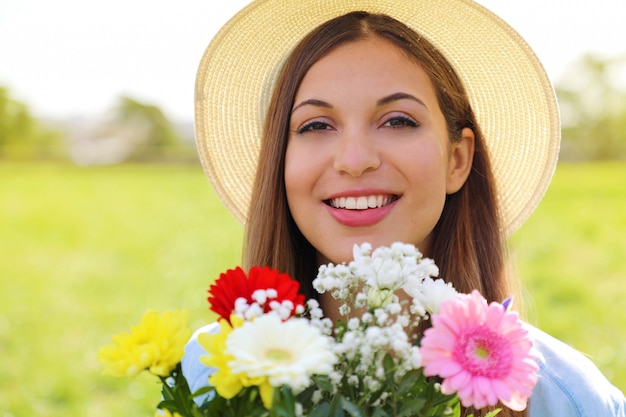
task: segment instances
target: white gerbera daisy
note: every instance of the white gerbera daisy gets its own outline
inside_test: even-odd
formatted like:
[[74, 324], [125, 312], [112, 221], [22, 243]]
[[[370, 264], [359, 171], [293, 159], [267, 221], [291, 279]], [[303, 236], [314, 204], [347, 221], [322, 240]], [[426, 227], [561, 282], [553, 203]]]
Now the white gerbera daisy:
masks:
[[284, 321], [274, 314], [267, 314], [253, 320], [234, 330], [226, 341], [227, 352], [235, 358], [228, 364], [234, 374], [242, 373], [252, 378], [257, 377], [267, 377], [270, 384], [275, 387], [287, 385], [295, 392], [300, 392], [310, 384], [310, 377], [314, 374], [330, 374], [337, 359], [332, 350], [332, 339], [322, 334], [319, 328], [312, 326], [306, 319], [294, 318]]

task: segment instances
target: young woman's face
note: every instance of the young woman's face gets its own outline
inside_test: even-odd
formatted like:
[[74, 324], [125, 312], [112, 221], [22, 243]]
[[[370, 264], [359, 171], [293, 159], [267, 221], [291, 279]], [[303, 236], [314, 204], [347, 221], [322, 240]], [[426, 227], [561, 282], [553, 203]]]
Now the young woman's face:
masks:
[[473, 150], [473, 136], [464, 130], [464, 145], [451, 145], [444, 117], [439, 107], [434, 88], [425, 72], [401, 50], [388, 41], [378, 37], [342, 45], [315, 63], [306, 74], [296, 95], [291, 117], [285, 165], [285, 183], [289, 209], [305, 238], [318, 250], [318, 261], [339, 263], [351, 259], [353, 245], [369, 241], [374, 247], [400, 241], [413, 244], [428, 255], [431, 233], [442, 212], [447, 193], [456, 192], [465, 180], [468, 169], [462, 166], [471, 151], [465, 140], [468, 135]]

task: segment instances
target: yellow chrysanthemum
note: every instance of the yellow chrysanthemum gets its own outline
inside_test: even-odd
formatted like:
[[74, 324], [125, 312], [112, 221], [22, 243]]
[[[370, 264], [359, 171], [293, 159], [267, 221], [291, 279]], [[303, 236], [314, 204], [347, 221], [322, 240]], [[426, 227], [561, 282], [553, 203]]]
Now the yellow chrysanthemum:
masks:
[[155, 311], [149, 311], [143, 316], [139, 325], [131, 328], [131, 333], [123, 333], [112, 337], [113, 344], [102, 348], [98, 355], [98, 360], [106, 367], [104, 373], [116, 376], [135, 376], [145, 369], [157, 376], [167, 377], [181, 360], [184, 353], [184, 347], [191, 335], [191, 331], [187, 326], [187, 312], [185, 311], [159, 313]]

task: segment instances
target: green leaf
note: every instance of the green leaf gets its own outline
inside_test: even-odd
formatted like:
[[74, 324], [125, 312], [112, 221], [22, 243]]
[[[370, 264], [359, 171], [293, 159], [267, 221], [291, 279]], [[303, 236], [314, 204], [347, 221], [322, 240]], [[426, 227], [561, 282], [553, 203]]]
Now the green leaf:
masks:
[[385, 354], [384, 358], [383, 359], [383, 365], [385, 372], [386, 375], [392, 374], [395, 370], [396, 367], [393, 359], [389, 354]]
[[204, 386], [206, 387], [202, 387], [195, 391], [192, 395], [195, 398], [209, 393], [215, 391], [215, 387], [211, 386]]
[[443, 405], [444, 404], [448, 406], [453, 406], [461, 401], [459, 399], [455, 394], [445, 395], [441, 393], [438, 393], [433, 400], [431, 404], [435, 406]]
[[375, 408], [371, 416], [372, 417], [390, 417], [390, 416], [384, 409], [380, 408]]
[[453, 416], [451, 417], [460, 417], [461, 415], [461, 409], [460, 402], [457, 402], [453, 408]]
[[355, 405], [355, 404], [343, 397], [341, 399], [341, 405], [342, 407], [348, 414], [349, 415], [353, 417], [363, 417], [363, 415], [361, 411], [358, 406]]
[[320, 403], [317, 407], [313, 409], [310, 415], [310, 417], [326, 417], [330, 416], [331, 407], [329, 403], [327, 402], [322, 402], [324, 403]]
[[322, 390], [326, 392], [332, 392], [334, 386], [331, 381], [329, 377], [325, 376], [313, 376], [313, 380], [318, 387]]
[[277, 417], [295, 417], [295, 399], [292, 390], [287, 386], [284, 385], [279, 388], [274, 388], [273, 406], [270, 415]]
[[420, 377], [420, 371], [408, 371], [402, 378], [398, 387], [397, 392], [397, 396], [401, 396], [405, 394], [414, 387], [414, 386]]
[[345, 415], [342, 405], [343, 396], [341, 395], [336, 395], [332, 400], [330, 406], [329, 417], [344, 417]]
[[204, 417], [198, 406], [194, 401], [187, 382], [182, 372], [181, 365], [179, 362], [169, 377], [160, 377], [162, 384], [162, 396], [163, 400], [159, 403], [158, 408], [180, 413], [183, 417]]
[[312, 402], [312, 398], [314, 393], [318, 388], [315, 384], [312, 384], [299, 394], [297, 396], [298, 402], [299, 402], [304, 405], [308, 404]]
[[418, 411], [422, 411], [426, 402], [426, 400], [422, 398], [417, 398], [404, 402], [398, 414], [398, 417], [408, 416], [414, 414]]
[[171, 400], [162, 400], [157, 406], [157, 408], [161, 409], [165, 409], [171, 411], [176, 411], [178, 410], [175, 402]]

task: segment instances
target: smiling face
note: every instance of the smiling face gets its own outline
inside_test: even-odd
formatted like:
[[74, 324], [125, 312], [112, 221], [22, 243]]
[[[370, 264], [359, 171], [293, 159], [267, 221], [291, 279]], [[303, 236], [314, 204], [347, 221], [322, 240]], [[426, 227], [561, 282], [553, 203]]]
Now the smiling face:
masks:
[[317, 251], [319, 262], [340, 262], [352, 259], [352, 245], [369, 241], [374, 247], [400, 241], [416, 244], [427, 255], [430, 235], [442, 212], [447, 194], [456, 192], [463, 185], [471, 166], [473, 135], [469, 129], [464, 129], [460, 141], [451, 143], [433, 85], [424, 71], [401, 50], [388, 41], [375, 37], [370, 38], [341, 45], [313, 65], [306, 74], [297, 92], [291, 115], [284, 173], [287, 198], [290, 211], [300, 231]]

